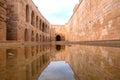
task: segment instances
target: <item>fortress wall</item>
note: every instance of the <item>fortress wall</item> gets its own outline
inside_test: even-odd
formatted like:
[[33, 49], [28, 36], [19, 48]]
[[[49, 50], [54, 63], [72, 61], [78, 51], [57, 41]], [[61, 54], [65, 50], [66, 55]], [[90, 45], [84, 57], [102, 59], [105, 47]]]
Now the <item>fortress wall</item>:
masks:
[[7, 23], [7, 40], [11, 40], [24, 41], [49, 41], [50, 37], [50, 24], [42, 15], [38, 9], [32, 1], [33, 0], [7, 0], [7, 18], [8, 16]]
[[69, 39], [67, 40], [72, 41], [89, 41], [106, 40], [120, 40], [120, 0], [83, 0], [75, 7], [74, 12], [71, 18], [67, 24], [66, 26], [69, 26], [69, 32], [68, 36], [71, 36], [67, 38]]

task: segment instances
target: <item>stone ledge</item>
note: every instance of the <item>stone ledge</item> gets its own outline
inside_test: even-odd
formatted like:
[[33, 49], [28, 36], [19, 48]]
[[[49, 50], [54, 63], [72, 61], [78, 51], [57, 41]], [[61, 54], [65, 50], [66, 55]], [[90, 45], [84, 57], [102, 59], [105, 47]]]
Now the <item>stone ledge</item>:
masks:
[[102, 46], [115, 47], [120, 47], [120, 40], [103, 40], [99, 41], [82, 41], [72, 42], [68, 42], [68, 44], [76, 44], [85, 45], [89, 45]]

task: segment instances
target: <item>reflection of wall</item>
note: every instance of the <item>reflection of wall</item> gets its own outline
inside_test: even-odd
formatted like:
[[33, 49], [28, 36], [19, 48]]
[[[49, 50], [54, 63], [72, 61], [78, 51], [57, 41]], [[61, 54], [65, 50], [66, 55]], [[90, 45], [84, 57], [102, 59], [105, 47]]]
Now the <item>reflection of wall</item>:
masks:
[[[65, 45], [56, 45], [54, 46], [56, 47], [52, 48], [52, 52], [51, 59], [53, 61], [65, 61], [66, 57], [66, 49]], [[57, 48], [57, 46], [61, 48], [59, 50], [55, 48]]]
[[6, 56], [5, 52], [6, 54], [6, 49], [2, 48], [0, 48], [0, 80], [5, 80], [6, 74], [5, 68], [6, 64]]
[[[0, 80], [37, 80], [37, 79], [41, 72], [48, 64], [50, 60], [50, 46], [46, 44], [46, 45], [43, 46], [43, 44], [40, 48], [40, 45], [36, 45], [30, 46], [29, 45], [20, 47], [19, 46], [15, 48], [13, 47], [12, 49], [11, 47], [5, 48], [0, 48]], [[32, 51], [33, 53], [35, 55], [32, 55]], [[42, 47], [42, 50], [39, 49]]]
[[119, 73], [120, 65], [119, 58], [120, 54], [118, 53], [120, 53], [120, 49], [118, 48], [110, 47], [106, 47], [84, 46], [74, 46], [70, 48], [69, 47], [70, 52], [69, 57], [69, 62], [75, 73], [76, 78], [79, 78], [76, 80], [119, 80], [120, 78], [120, 71]]

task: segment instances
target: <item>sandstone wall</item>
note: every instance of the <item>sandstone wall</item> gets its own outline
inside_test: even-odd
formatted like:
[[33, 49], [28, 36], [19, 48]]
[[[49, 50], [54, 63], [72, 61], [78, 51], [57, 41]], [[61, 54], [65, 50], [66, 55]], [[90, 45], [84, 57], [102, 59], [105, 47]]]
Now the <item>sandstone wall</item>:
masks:
[[7, 21], [7, 39], [10, 40], [25, 41], [29, 41], [29, 42], [33, 41], [33, 42], [37, 41], [40, 42], [45, 41], [49, 41], [50, 37], [50, 24], [42, 15], [39, 11], [38, 9], [32, 1], [33, 0], [7, 0], [7, 18], [8, 16]]
[[66, 40], [66, 38], [68, 31], [67, 33], [67, 28], [63, 25], [51, 25], [51, 29], [53, 29], [55, 31], [50, 33], [55, 33], [50, 36], [55, 36], [52, 38], [55, 38], [51, 40], [55, 40], [57, 35], [59, 35], [61, 38], [61, 40]]
[[66, 26], [69, 26], [69, 32], [68, 36], [70, 37], [66, 38], [71, 41], [88, 41], [105, 40], [120, 40], [120, 0], [80, 0], [80, 3], [75, 7], [74, 12], [74, 13], [69, 21]]
[[6, 39], [6, 0], [0, 0], [0, 41], [5, 41]]

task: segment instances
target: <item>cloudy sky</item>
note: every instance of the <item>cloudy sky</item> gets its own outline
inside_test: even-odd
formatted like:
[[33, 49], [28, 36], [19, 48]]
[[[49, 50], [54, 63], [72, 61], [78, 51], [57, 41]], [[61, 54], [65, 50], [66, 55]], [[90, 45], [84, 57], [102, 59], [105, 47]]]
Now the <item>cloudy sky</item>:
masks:
[[65, 24], [70, 18], [73, 12], [73, 9], [75, 5], [79, 0], [33, 0], [33, 1], [36, 5], [42, 14], [50, 23], [55, 24]]

